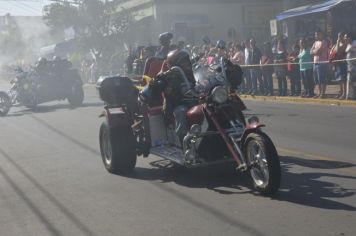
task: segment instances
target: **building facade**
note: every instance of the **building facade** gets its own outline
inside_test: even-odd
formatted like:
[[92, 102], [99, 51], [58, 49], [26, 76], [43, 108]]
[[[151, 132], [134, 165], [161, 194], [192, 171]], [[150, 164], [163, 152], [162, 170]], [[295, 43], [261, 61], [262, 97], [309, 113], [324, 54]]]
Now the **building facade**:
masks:
[[332, 44], [335, 40], [339, 31], [356, 32], [356, 0], [325, 0], [323, 1], [296, 1], [297, 3], [289, 5], [289, 8], [277, 15], [277, 19], [279, 19], [279, 24], [283, 26], [285, 35], [288, 36], [290, 43], [302, 37], [313, 37], [315, 31], [319, 30], [323, 31]]
[[283, 9], [283, 0], [182, 0], [178, 1], [170, 0], [132, 0], [122, 2], [118, 8], [117, 14], [124, 10], [130, 11], [138, 21], [129, 33], [128, 38], [133, 39], [139, 44], [157, 44], [157, 35], [162, 32], [169, 31], [173, 32], [176, 40], [183, 40], [187, 43], [196, 43], [200, 42], [203, 36], [208, 36], [213, 41], [220, 39], [228, 41], [241, 41], [250, 37], [255, 37], [259, 43], [270, 38], [270, 26], [269, 20], [275, 18], [275, 15]]

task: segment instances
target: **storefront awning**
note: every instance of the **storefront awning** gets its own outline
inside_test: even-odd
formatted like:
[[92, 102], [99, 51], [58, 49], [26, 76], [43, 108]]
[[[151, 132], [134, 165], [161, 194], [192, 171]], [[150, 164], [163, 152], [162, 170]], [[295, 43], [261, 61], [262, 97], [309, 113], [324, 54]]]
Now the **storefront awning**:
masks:
[[322, 3], [313, 5], [307, 5], [287, 10], [277, 15], [276, 18], [278, 20], [284, 20], [288, 18], [305, 15], [307, 14], [318, 13], [327, 11], [336, 6], [342, 3], [348, 2], [352, 2], [354, 0], [329, 0]]
[[74, 39], [73, 39], [71, 40], [70, 40], [47, 46], [41, 48], [40, 51], [40, 55], [45, 57], [48, 56], [54, 55], [63, 56], [67, 54], [75, 51], [79, 49], [78, 48]]

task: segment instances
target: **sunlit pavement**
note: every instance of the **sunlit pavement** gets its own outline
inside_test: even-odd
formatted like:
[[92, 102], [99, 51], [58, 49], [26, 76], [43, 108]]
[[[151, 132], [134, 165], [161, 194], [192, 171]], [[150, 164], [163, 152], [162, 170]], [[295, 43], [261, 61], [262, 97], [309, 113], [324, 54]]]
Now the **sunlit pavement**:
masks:
[[49, 103], [40, 106], [34, 111], [21, 107], [12, 108], [7, 117], [0, 117], [0, 235], [353, 235], [356, 231], [356, 168], [355, 151], [356, 129], [355, 122], [356, 108], [339, 106], [292, 104], [263, 101], [247, 101], [247, 115], [258, 115], [267, 126], [265, 130], [277, 145], [283, 169], [281, 189], [274, 199], [262, 197], [252, 190], [246, 175], [235, 174], [220, 168], [208, 168], [196, 170], [178, 171], [165, 162], [155, 157], [139, 158], [135, 173], [127, 178], [106, 173], [101, 161], [98, 144], [99, 116], [102, 107], [93, 86], [85, 86], [86, 98], [83, 108], [70, 109], [66, 101]]

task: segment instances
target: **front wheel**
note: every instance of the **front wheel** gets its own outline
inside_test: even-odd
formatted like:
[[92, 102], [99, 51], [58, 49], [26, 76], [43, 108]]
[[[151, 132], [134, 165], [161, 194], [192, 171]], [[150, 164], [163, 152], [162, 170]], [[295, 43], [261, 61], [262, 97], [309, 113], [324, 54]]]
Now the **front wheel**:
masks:
[[101, 154], [104, 165], [108, 172], [116, 174], [127, 174], [133, 171], [136, 164], [137, 157], [136, 152], [136, 148], [134, 136], [132, 132], [131, 127], [110, 127], [106, 121], [101, 124], [99, 137]]
[[10, 98], [6, 92], [0, 92], [0, 116], [5, 116], [9, 111], [11, 106], [11, 102]]
[[247, 137], [244, 145], [247, 162], [251, 164], [250, 172], [255, 188], [262, 194], [267, 196], [271, 196], [278, 190], [280, 186], [281, 176], [281, 169], [278, 154], [274, 145], [270, 138], [266, 134], [262, 132], [256, 133], [250, 133]]

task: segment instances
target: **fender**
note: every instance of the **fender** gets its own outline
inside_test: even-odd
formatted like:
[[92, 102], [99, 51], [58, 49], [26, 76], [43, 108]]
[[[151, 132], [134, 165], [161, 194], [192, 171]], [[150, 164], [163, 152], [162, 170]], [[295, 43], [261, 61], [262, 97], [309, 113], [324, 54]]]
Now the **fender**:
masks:
[[114, 127], [118, 127], [129, 126], [131, 125], [130, 118], [126, 111], [121, 107], [104, 107], [104, 111], [101, 113], [99, 117], [105, 117], [107, 121], [109, 126], [113, 128]]
[[245, 128], [244, 132], [241, 139], [241, 143], [242, 145], [245, 141], [247, 136], [251, 133], [261, 131], [259, 130], [263, 127], [265, 127], [265, 125], [258, 122], [250, 122], [252, 123], [248, 123]]

